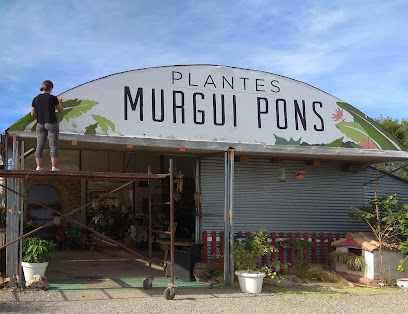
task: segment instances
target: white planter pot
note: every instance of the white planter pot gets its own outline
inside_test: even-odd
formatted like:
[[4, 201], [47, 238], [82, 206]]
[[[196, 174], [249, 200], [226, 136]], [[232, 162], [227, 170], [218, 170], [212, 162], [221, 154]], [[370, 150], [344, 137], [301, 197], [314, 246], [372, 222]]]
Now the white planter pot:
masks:
[[33, 280], [35, 275], [37, 275], [44, 276], [46, 269], [48, 265], [48, 262], [40, 263], [32, 263], [22, 262], [21, 265], [23, 269], [24, 277], [26, 282]]
[[239, 282], [240, 286], [242, 292], [245, 292], [254, 294], [258, 294], [262, 292], [263, 279], [266, 275], [263, 273], [250, 273], [243, 271], [235, 271], [235, 273], [238, 277]]
[[398, 286], [403, 289], [408, 289], [408, 278], [400, 278], [402, 279], [398, 279], [397, 282], [397, 286]]

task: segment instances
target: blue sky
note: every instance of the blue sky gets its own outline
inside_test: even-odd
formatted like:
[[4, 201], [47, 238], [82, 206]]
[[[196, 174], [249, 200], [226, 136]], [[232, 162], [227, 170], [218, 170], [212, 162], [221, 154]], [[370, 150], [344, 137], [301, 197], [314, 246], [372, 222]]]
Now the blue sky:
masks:
[[53, 94], [58, 94], [78, 85], [100, 77], [124, 71], [153, 66], [181, 64], [211, 64], [232, 66], [265, 71], [290, 77], [308, 83], [348, 102], [373, 118], [383, 115], [401, 119], [408, 117], [408, 0], [385, 1], [369, 0], [318, 1], [242, 0], [229, 1], [161, 0], [140, 1], [134, 0], [73, 0], [39, 1], [25, 0], [0, 0], [0, 37], [2, 42], [0, 52], [0, 132], [30, 111], [32, 98], [37, 95], [42, 81], [49, 78], [55, 85]]

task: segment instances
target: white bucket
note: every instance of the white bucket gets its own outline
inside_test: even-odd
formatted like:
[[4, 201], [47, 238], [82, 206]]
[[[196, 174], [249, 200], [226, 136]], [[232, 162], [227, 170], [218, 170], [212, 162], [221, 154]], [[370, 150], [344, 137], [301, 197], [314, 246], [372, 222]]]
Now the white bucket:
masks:
[[397, 282], [397, 286], [398, 286], [403, 289], [408, 289], [408, 278], [400, 278], [402, 279], [398, 279]]
[[32, 263], [22, 262], [21, 265], [23, 268], [24, 277], [26, 282], [33, 280], [35, 275], [37, 275], [44, 276], [46, 268], [47, 268], [48, 264], [48, 262], [40, 263]]
[[241, 291], [254, 294], [259, 294], [262, 292], [263, 280], [263, 279], [266, 275], [263, 273], [248, 273], [244, 271], [236, 271], [235, 273], [238, 277], [238, 278], [240, 285]]

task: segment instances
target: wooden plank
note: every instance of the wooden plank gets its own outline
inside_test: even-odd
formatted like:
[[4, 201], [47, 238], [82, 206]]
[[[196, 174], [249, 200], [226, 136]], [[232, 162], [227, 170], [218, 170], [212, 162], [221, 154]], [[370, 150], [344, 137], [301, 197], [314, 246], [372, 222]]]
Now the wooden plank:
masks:
[[160, 174], [138, 173], [123, 173], [101, 172], [77, 171], [47, 171], [25, 170], [0, 170], [0, 177], [9, 178], [22, 178], [27, 179], [31, 178], [40, 179], [50, 179], [73, 180], [84, 180], [95, 181], [99, 180], [112, 181], [147, 181], [166, 178], [169, 174]]

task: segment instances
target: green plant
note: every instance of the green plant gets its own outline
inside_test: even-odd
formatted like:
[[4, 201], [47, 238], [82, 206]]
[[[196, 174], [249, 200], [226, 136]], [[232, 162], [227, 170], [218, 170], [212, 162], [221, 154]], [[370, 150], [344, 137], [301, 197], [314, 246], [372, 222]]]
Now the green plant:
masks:
[[212, 259], [211, 257], [212, 262], [217, 263], [223, 263], [224, 261], [224, 256], [221, 254], [212, 254]]
[[234, 245], [234, 262], [237, 270], [243, 270], [250, 273], [264, 273], [268, 276], [272, 278], [276, 278], [280, 281], [280, 277], [277, 272], [277, 269], [280, 264], [278, 261], [274, 262], [270, 265], [259, 265], [261, 256], [271, 253], [277, 250], [272, 246], [267, 243], [267, 232], [262, 228], [256, 232], [254, 232], [252, 236], [241, 239]]
[[291, 248], [295, 250], [296, 254], [296, 265], [300, 266], [306, 263], [306, 250], [313, 247], [315, 243], [302, 239], [294, 237], [291, 238], [287, 238], [284, 240], [280, 242], [281, 246], [287, 248]]
[[345, 264], [346, 265], [348, 269], [355, 271], [359, 271], [363, 270], [365, 266], [365, 262], [363, 256], [357, 255], [353, 253], [346, 252], [334, 251], [329, 254], [329, 258], [333, 261], [339, 263]]
[[6, 211], [4, 207], [0, 204], [0, 226], [6, 226]]
[[401, 253], [404, 257], [405, 258], [399, 261], [398, 271], [404, 272], [405, 270], [403, 264], [408, 258], [408, 240], [405, 241], [401, 242], [400, 243], [401, 248], [400, 251]]
[[262, 228], [258, 232], [254, 232], [252, 236], [241, 239], [235, 244], [234, 249], [234, 260], [237, 270], [244, 270], [249, 272], [257, 269], [259, 264], [260, 257], [273, 251], [274, 249], [272, 246], [268, 245], [266, 240], [267, 234]]
[[23, 240], [22, 251], [22, 261], [30, 263], [37, 263], [50, 262], [52, 257], [57, 255], [57, 244], [50, 240], [46, 240], [39, 237], [28, 237]]
[[[396, 194], [391, 194], [380, 198], [378, 197], [379, 175], [379, 171], [377, 170], [375, 189], [375, 198], [368, 201], [368, 204], [360, 208], [351, 208], [357, 212], [353, 213], [349, 213], [350, 218], [363, 221], [368, 225], [379, 244], [379, 257], [380, 271], [384, 280], [389, 283], [389, 279], [387, 276], [383, 260], [383, 254], [384, 246], [389, 240], [408, 233], [408, 204], [400, 204]], [[403, 269], [402, 264], [404, 260], [402, 260], [398, 268], [399, 270]]]

